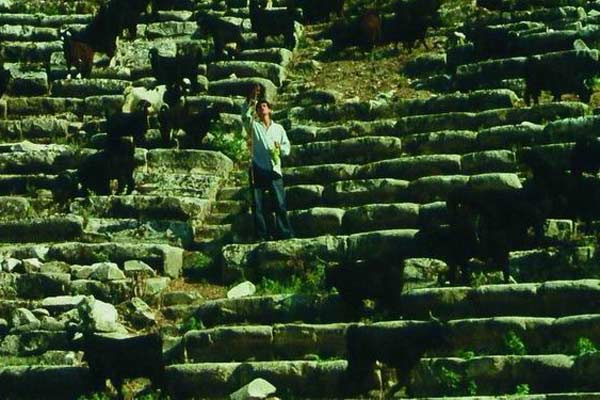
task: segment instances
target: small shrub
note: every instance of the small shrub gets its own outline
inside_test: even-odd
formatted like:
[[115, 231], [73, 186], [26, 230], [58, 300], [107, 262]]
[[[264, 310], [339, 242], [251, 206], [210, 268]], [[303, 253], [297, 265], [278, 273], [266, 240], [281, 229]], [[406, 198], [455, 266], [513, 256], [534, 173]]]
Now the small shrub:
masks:
[[458, 353], [458, 357], [468, 360], [473, 358], [477, 355], [472, 351], [461, 351], [459, 352]]
[[276, 280], [264, 277], [260, 280], [257, 286], [257, 292], [260, 294], [311, 294], [325, 291], [325, 272], [326, 264], [321, 259], [309, 271], [305, 266], [297, 269], [298, 273], [292, 275], [284, 279]]
[[193, 316], [187, 319], [181, 324], [179, 328], [181, 333], [183, 333], [194, 330], [199, 330], [204, 329], [204, 325], [203, 325], [202, 321]]
[[527, 354], [527, 350], [525, 345], [519, 336], [513, 331], [510, 331], [505, 335], [504, 340], [505, 346], [509, 354], [519, 355], [523, 355]]
[[209, 134], [206, 139], [206, 144], [209, 149], [220, 151], [237, 164], [249, 160], [250, 156], [245, 134], [243, 129], [235, 127], [231, 128], [226, 127], [224, 124], [217, 122], [212, 127]]
[[110, 400], [112, 397], [108, 394], [104, 392], [97, 392], [87, 395], [83, 395], [77, 398], [79, 399], [76, 400]]
[[443, 387], [445, 391], [449, 391], [455, 393], [459, 389], [461, 385], [462, 379], [461, 375], [445, 367], [442, 367], [438, 376], [438, 380], [439, 384]]
[[575, 347], [575, 353], [579, 356], [583, 356], [583, 355], [596, 353], [599, 351], [598, 350], [593, 342], [588, 338], [584, 337], [580, 337], [577, 341]]
[[515, 395], [520, 396], [529, 395], [530, 393], [530, 388], [528, 384], [519, 384], [516, 386]]

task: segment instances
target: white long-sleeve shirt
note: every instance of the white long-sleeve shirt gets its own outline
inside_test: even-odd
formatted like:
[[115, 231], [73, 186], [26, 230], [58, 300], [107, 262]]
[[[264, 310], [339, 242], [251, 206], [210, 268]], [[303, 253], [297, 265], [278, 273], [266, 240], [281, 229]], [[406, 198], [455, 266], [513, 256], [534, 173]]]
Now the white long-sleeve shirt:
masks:
[[[268, 128], [260, 121], [254, 118], [252, 114], [253, 108], [248, 102], [244, 102], [242, 106], [242, 119], [243, 125], [247, 133], [252, 135], [252, 161], [259, 167], [268, 171], [273, 171], [282, 177], [281, 164], [281, 157], [290, 155], [291, 145], [283, 126], [272, 121]], [[271, 149], [274, 149], [277, 141], [280, 145], [280, 157], [275, 160], [271, 156]]]

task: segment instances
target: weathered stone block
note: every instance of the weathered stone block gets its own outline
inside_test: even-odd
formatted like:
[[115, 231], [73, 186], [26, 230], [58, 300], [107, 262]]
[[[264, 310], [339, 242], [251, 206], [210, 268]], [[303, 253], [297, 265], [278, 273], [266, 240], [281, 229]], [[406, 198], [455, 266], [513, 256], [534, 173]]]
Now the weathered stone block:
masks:
[[364, 178], [392, 178], [412, 180], [425, 176], [438, 175], [450, 175], [460, 173], [460, 156], [456, 155], [426, 155], [424, 156], [408, 157], [374, 162], [360, 167], [356, 173], [357, 177]]
[[412, 228], [418, 227], [419, 211], [419, 205], [411, 203], [397, 203], [395, 204], [372, 204], [348, 209], [343, 217], [342, 226], [345, 233], [363, 232], [373, 230]]
[[290, 222], [294, 231], [297, 236], [302, 237], [318, 236], [326, 234], [338, 234], [341, 232], [344, 210], [335, 208], [314, 207], [307, 210], [303, 210], [293, 211], [289, 213]]

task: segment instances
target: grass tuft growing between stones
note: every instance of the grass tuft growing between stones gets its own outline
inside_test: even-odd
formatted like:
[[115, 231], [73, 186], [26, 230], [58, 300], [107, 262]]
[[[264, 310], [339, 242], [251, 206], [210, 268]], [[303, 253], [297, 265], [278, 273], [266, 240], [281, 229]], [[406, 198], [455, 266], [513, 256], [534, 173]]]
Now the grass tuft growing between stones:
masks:
[[257, 294], [265, 295], [274, 294], [305, 294], [324, 293], [328, 291], [325, 285], [325, 275], [326, 263], [318, 263], [313, 269], [309, 271], [303, 276], [292, 275], [282, 280], [276, 280], [263, 277], [257, 285]]

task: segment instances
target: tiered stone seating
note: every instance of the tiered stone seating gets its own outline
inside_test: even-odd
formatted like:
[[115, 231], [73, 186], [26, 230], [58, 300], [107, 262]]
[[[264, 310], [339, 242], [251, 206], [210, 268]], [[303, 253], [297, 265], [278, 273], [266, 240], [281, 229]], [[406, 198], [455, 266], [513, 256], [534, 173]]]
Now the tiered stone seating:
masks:
[[[578, 0], [544, 1], [506, 0], [488, 5], [494, 9], [479, 20], [495, 35], [516, 37], [506, 54], [485, 60], [478, 43], [447, 48], [446, 54], [428, 54], [408, 64], [406, 72], [423, 78], [415, 84], [447, 93], [425, 98], [342, 102], [337, 96], [296, 92], [288, 83], [293, 52], [285, 49], [255, 49], [244, 4], [232, 4], [224, 14], [242, 24], [249, 46], [232, 61], [211, 61], [201, 68], [200, 91], [189, 98], [192, 108], [212, 103], [228, 114], [236, 114], [250, 84], [261, 82], [270, 98], [281, 96], [286, 106], [275, 115], [286, 127], [293, 146], [283, 170], [291, 218], [298, 239], [253, 243], [245, 169], [216, 151], [160, 148], [154, 120], [145, 147], [136, 149], [136, 192], [130, 195], [86, 196], [60, 206], [51, 196], [65, 171], [75, 171], [84, 157], [102, 148], [105, 111], [121, 108], [125, 86], [153, 84], [147, 52], [152, 46], [173, 54], [179, 44], [192, 43], [210, 54], [212, 41], [198, 32], [191, 11], [160, 12], [158, 22], [142, 18], [136, 41], [121, 41], [115, 67], [98, 66], [90, 79], [67, 79], [57, 30], [64, 25], [80, 26], [90, 21], [91, 15], [54, 16], [0, 13], [0, 52], [17, 76], [0, 106], [0, 205], [0, 356], [11, 357], [0, 368], [0, 393], [19, 398], [76, 398], [90, 387], [89, 371], [69, 342], [66, 327], [88, 312], [97, 331], [116, 332], [162, 324], [167, 364], [166, 391], [175, 398], [223, 398], [257, 377], [275, 384], [279, 398], [347, 398], [348, 328], [361, 328], [373, 336], [366, 345], [377, 355], [391, 355], [372, 374], [381, 376], [364, 396], [377, 397], [382, 389], [391, 396], [413, 398], [524, 395], [537, 399], [600, 399], [596, 380], [599, 286], [594, 237], [579, 234], [575, 221], [549, 219], [544, 234], [554, 246], [511, 252], [511, 271], [519, 283], [503, 284], [493, 272], [482, 271], [482, 284], [471, 287], [448, 286], [444, 279], [445, 264], [428, 258], [435, 254], [435, 244], [421, 241], [420, 229], [448, 223], [445, 201], [450, 190], [465, 185], [496, 188], [519, 188], [525, 177], [520, 163], [523, 152], [534, 151], [566, 170], [573, 141], [597, 130], [600, 120], [586, 103], [566, 102], [521, 106], [523, 57], [573, 48], [572, 40], [597, 41], [598, 27], [592, 4]], [[357, 309], [326, 287], [308, 293], [274, 294], [206, 300], [169, 288], [190, 268], [203, 269], [196, 250], [212, 255], [220, 276], [216, 283], [229, 285], [247, 279], [263, 286], [270, 282], [323, 280], [335, 263], [378, 256], [403, 265], [400, 302], [382, 311], [367, 302]], [[439, 317], [445, 343], [424, 353], [411, 371], [393, 371], [393, 356], [403, 360], [403, 334], [427, 322]]]

